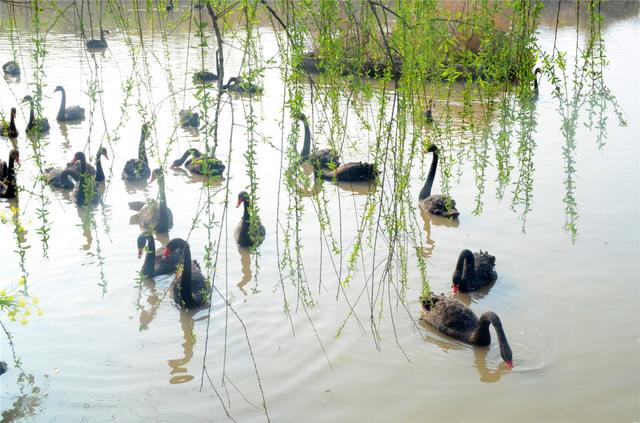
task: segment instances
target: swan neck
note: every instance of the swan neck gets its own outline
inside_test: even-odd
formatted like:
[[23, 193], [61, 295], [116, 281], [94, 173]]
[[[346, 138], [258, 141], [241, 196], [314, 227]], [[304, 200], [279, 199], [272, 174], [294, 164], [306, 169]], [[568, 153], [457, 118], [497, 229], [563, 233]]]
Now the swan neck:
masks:
[[192, 149], [188, 149], [181, 157], [176, 163], [178, 166], [182, 166], [183, 164], [191, 154], [192, 153]]
[[141, 131], [141, 135], [139, 143], [139, 147], [138, 158], [145, 163], [148, 163], [146, 152], [146, 143], [145, 145], [146, 137], [146, 132], [144, 128]]
[[66, 93], [63, 87], [60, 92], [61, 92], [61, 101], [59, 110], [57, 116], [57, 120], [65, 120], [66, 100]]
[[96, 161], [96, 181], [99, 182], [103, 182], [105, 179], [105, 177], [101, 162], [101, 154], [100, 152], [97, 156]]
[[438, 156], [437, 151], [433, 151], [433, 157], [432, 162], [429, 170], [427, 178], [424, 185], [419, 194], [419, 200], [423, 200], [430, 196], [436, 172], [438, 161]]
[[512, 352], [503, 329], [500, 319], [494, 312], [486, 312], [481, 315], [479, 320], [480, 326], [476, 332], [481, 332], [480, 336], [486, 336], [487, 342], [485, 345], [489, 345], [490, 341], [489, 324], [493, 324], [498, 340], [501, 356], [505, 362], [512, 362]]
[[473, 254], [470, 250], [466, 249], [460, 253], [453, 276], [453, 283], [458, 286], [461, 290], [465, 291], [470, 289], [469, 285], [475, 274], [475, 263]]
[[166, 199], [165, 188], [164, 176], [160, 175], [157, 180], [159, 187], [159, 213], [158, 226], [157, 228], [158, 232], [168, 232], [168, 212]]
[[243, 213], [243, 221], [246, 222], [250, 222], [250, 216], [249, 209], [250, 205], [249, 200], [244, 200], [243, 203], [244, 210]]
[[306, 118], [301, 118], [304, 128], [304, 138], [303, 147], [301, 151], [300, 155], [303, 160], [305, 160], [309, 157], [311, 146], [311, 135], [309, 126], [308, 122]]
[[190, 247], [187, 243], [184, 248], [183, 257], [183, 269], [180, 282], [180, 296], [182, 300], [185, 305], [190, 306], [193, 301], [192, 294], [191, 285], [192, 279], [191, 258]]
[[29, 120], [27, 126], [27, 132], [31, 130], [34, 126], [35, 120], [35, 115], [33, 106], [33, 102], [31, 100], [30, 105], [30, 109]]
[[152, 277], [154, 273], [155, 261], [155, 244], [154, 239], [152, 235], [146, 235], [146, 244], [147, 250], [145, 256], [145, 260], [144, 260], [142, 272], [144, 276]]

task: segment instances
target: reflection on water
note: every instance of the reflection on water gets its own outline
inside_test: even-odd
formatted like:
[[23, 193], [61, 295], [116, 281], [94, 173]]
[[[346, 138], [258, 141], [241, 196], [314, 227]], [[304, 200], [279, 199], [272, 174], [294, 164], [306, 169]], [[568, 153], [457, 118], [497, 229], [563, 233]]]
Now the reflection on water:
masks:
[[178, 359], [171, 359], [167, 361], [171, 369], [170, 374], [169, 384], [181, 384], [193, 380], [194, 376], [188, 374], [188, 370], [187, 366], [193, 357], [193, 351], [196, 339], [193, 329], [196, 321], [204, 321], [208, 318], [204, 316], [196, 319], [192, 318], [197, 311], [180, 310], [180, 322], [183, 335], [183, 342], [182, 344], [184, 356]]
[[244, 288], [245, 285], [250, 282], [252, 277], [251, 264], [251, 251], [245, 248], [238, 247], [238, 251], [240, 254], [241, 260], [241, 264], [242, 278], [237, 285], [241, 292], [246, 296], [248, 294]]
[[426, 246], [422, 246], [416, 247], [420, 254], [421, 254], [426, 258], [430, 258], [432, 257], [436, 242], [431, 235], [431, 225], [454, 228], [457, 228], [460, 224], [459, 219], [451, 219], [440, 216], [433, 215], [427, 212], [420, 207], [418, 207], [419, 210], [424, 223], [424, 229], [426, 236]]
[[[44, 387], [37, 386], [34, 376], [21, 371], [16, 382], [19, 390], [19, 394], [13, 396], [13, 403], [2, 412], [2, 423], [16, 422], [36, 416], [42, 412], [44, 408], [44, 403], [48, 396], [48, 376], [44, 376]], [[4, 409], [5, 401], [11, 401], [11, 399], [6, 397], [2, 393], [2, 403]], [[11, 372], [3, 376], [3, 378], [10, 378]]]

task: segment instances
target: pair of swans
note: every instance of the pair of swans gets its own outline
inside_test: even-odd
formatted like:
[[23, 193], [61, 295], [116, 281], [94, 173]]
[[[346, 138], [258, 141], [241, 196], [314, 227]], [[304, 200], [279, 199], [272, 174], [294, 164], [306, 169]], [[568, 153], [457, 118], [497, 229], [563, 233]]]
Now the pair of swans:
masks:
[[375, 180], [379, 173], [375, 165], [370, 163], [360, 162], [351, 162], [343, 164], [339, 162], [340, 158], [338, 154], [335, 150], [329, 148], [317, 149], [312, 149], [311, 144], [311, 132], [309, 126], [308, 120], [305, 114], [300, 113], [298, 119], [303, 123], [304, 129], [304, 140], [302, 149], [299, 154], [302, 161], [309, 161], [312, 165], [317, 176], [324, 180], [335, 180], [341, 182], [359, 182]]
[[174, 238], [163, 248], [156, 251], [153, 235], [147, 232], [140, 234], [137, 240], [139, 258], [146, 246], [145, 259], [141, 271], [142, 277], [152, 278], [156, 276], [175, 273], [175, 278], [171, 287], [172, 296], [177, 306], [184, 309], [192, 309], [201, 307], [208, 304], [210, 286], [202, 271], [200, 266], [196, 260], [192, 260], [189, 242], [179, 238]]
[[[81, 173], [81, 161], [83, 156], [85, 161], [85, 172], [99, 183], [105, 181], [105, 176], [101, 161], [102, 156], [109, 159], [106, 147], [100, 147], [96, 155], [96, 162], [95, 167], [87, 163], [85, 155], [79, 156], [77, 152], [73, 160], [67, 165], [65, 169], [57, 168], [49, 168], [45, 169], [45, 176], [49, 185], [55, 188], [68, 189], [74, 189]], [[78, 157], [77, 161], [74, 160]]]

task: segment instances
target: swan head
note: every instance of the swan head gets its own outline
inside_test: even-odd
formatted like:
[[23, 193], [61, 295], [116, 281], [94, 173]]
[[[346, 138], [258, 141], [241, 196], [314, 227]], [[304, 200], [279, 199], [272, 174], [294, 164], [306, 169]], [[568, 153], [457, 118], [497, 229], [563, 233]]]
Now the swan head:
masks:
[[54, 94], [56, 92], [64, 92], [64, 88], [62, 86], [58, 85], [54, 90]]
[[249, 194], [245, 191], [243, 191], [239, 193], [236, 207], [239, 207], [244, 201], [244, 203], [248, 203], [250, 199], [250, 198]]
[[107, 159], [109, 160], [108, 152], [106, 148], [104, 147], [100, 147], [98, 150], [97, 155], [98, 157], [103, 156]]
[[25, 95], [23, 99], [22, 98], [22, 103], [27, 103], [27, 102], [31, 103], [33, 100], [32, 96], [28, 95]]
[[86, 162], [86, 157], [84, 153], [80, 151], [78, 152], [76, 152], [72, 160], [72, 164], [74, 164], [78, 162]]
[[10, 113], [11, 113], [11, 117], [15, 117], [15, 116], [17, 112], [16, 108], [14, 107], [12, 107]]
[[538, 75], [536, 74], [542, 73], [542, 69], [538, 67], [536, 67], [534, 71], [534, 75]]
[[13, 159], [16, 163], [20, 163], [19, 155], [19, 151], [17, 149], [13, 149], [10, 151], [9, 158], [9, 159]]
[[157, 168], [152, 171], [150, 178], [148, 182], [151, 183], [160, 178], [163, 177], [163, 173], [161, 168]]
[[438, 147], [434, 144], [430, 144], [427, 150], [428, 153], [434, 153], [438, 151]]
[[163, 254], [163, 258], [167, 258], [170, 254], [179, 250], [188, 247], [188, 242], [183, 239], [179, 238], [174, 238], [167, 243]]

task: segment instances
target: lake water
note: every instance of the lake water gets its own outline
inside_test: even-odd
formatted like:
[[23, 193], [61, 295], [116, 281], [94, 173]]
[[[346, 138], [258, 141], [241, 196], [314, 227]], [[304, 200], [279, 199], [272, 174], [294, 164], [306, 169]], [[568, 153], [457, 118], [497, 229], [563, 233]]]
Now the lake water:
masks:
[[[32, 149], [22, 133], [18, 141], [22, 162], [17, 174], [22, 191], [18, 201], [0, 200], [0, 211], [7, 219], [0, 227], [0, 289], [12, 289], [23, 274], [12, 217], [16, 213], [26, 232], [20, 238], [30, 294], [39, 296], [43, 317], [31, 316], [26, 326], [2, 320], [12, 332], [27, 378], [13, 368], [10, 347], [2, 336], [0, 358], [12, 366], [1, 379], [0, 407], [6, 420], [31, 415], [35, 421], [208, 421], [225, 419], [225, 409], [238, 421], [266, 421], [262, 392], [271, 421], [637, 421], [640, 417], [640, 94], [639, 17], [635, 16], [607, 22], [604, 37], [610, 62], [604, 78], [623, 109], [629, 126], [620, 128], [611, 109], [606, 144], [599, 149], [595, 134], [579, 124], [575, 154], [575, 199], [579, 215], [576, 241], [565, 229], [564, 140], [556, 101], [544, 81], [537, 101], [532, 201], [524, 226], [520, 209], [511, 210], [512, 180], [499, 200], [496, 164], [486, 167], [482, 213], [475, 216], [477, 190], [472, 161], [464, 159], [449, 184], [461, 214], [458, 226], [416, 213], [411, 218], [422, 232], [405, 247], [427, 255], [427, 275], [433, 292], [448, 292], [458, 253], [465, 248], [487, 250], [497, 258], [498, 282], [486, 293], [458, 296], [478, 314], [491, 309], [500, 315], [515, 358], [511, 371], [501, 361], [497, 344], [477, 349], [441, 335], [420, 322], [420, 281], [414, 252], [409, 254], [406, 306], [396, 299], [400, 287], [381, 278], [387, 246], [381, 235], [375, 247], [364, 248], [348, 286], [341, 290], [337, 281], [348, 273], [348, 259], [367, 202], [366, 189], [323, 184], [332, 235], [343, 253], [329, 252], [312, 199], [304, 196], [299, 232], [301, 268], [292, 257], [294, 270], [303, 272], [305, 283], [296, 284], [282, 264], [290, 198], [280, 178], [288, 159], [280, 152], [291, 127], [288, 119], [282, 127], [284, 86], [274, 65], [264, 72], [265, 94], [254, 99], [259, 214], [268, 234], [257, 256], [236, 247], [232, 231], [242, 214], [234, 199], [250, 182], [245, 163], [247, 101], [235, 96], [222, 110], [217, 157], [231, 158], [224, 179], [210, 185], [212, 219], [216, 222], [208, 237], [206, 209], [194, 229], [192, 223], [208, 193], [201, 181], [177, 170], [166, 171], [167, 199], [176, 221], [169, 237], [189, 237], [193, 256], [202, 262], [208, 238], [218, 246], [215, 286], [209, 321], [206, 310], [182, 312], [165, 295], [171, 277], [139, 283], [135, 241], [139, 231], [126, 202], [156, 197], [157, 187], [127, 188], [119, 175], [126, 160], [136, 156], [141, 122], [135, 102], [158, 111], [150, 148], [150, 161], [173, 160], [191, 144], [202, 149], [201, 136], [175, 128], [176, 116], [170, 105], [161, 38], [147, 30], [147, 69], [139, 56], [133, 61], [124, 38], [118, 31], [108, 37], [109, 51], [88, 56], [71, 23], [62, 23], [48, 35], [43, 109], [52, 126], [44, 153], [46, 165], [63, 165], [83, 148], [93, 156], [102, 141], [109, 153], [105, 198], [87, 220], [66, 195], [45, 188], [50, 236], [46, 259], [40, 233], [38, 172]], [[198, 66], [194, 50], [185, 49], [188, 35], [183, 24], [166, 39], [177, 108], [195, 105], [189, 76]], [[15, 42], [23, 58], [23, 79], [0, 82], [0, 106], [5, 114], [30, 90], [30, 34], [26, 29]], [[68, 105], [80, 104], [90, 110], [89, 81], [96, 81], [101, 92], [93, 116], [78, 125], [59, 125], [54, 119], [60, 100], [53, 87], [65, 85]], [[374, 135], [351, 123], [344, 160], [367, 160]], [[123, 81], [141, 68], [149, 85], [134, 84], [127, 117], [122, 118]], [[278, 58], [274, 33], [266, 27], [261, 32], [262, 56]], [[573, 50], [576, 27], [561, 27], [556, 41], [560, 50]], [[412, 171], [411, 188], [417, 198], [430, 158]], [[227, 76], [237, 73], [243, 52], [227, 48]], [[8, 61], [13, 52], [6, 32], [0, 36], [0, 62]], [[544, 47], [552, 48], [555, 28], [542, 25], [538, 32]], [[18, 128], [23, 133], [29, 108], [18, 111]], [[0, 155], [5, 161], [10, 148], [8, 141], [0, 139]], [[104, 127], [113, 135], [120, 124], [118, 141], [108, 142]], [[314, 139], [321, 145], [326, 129], [314, 131]], [[371, 297], [384, 303], [371, 310]], [[436, 101], [436, 120], [443, 106]], [[205, 60], [214, 68], [212, 55]]]

